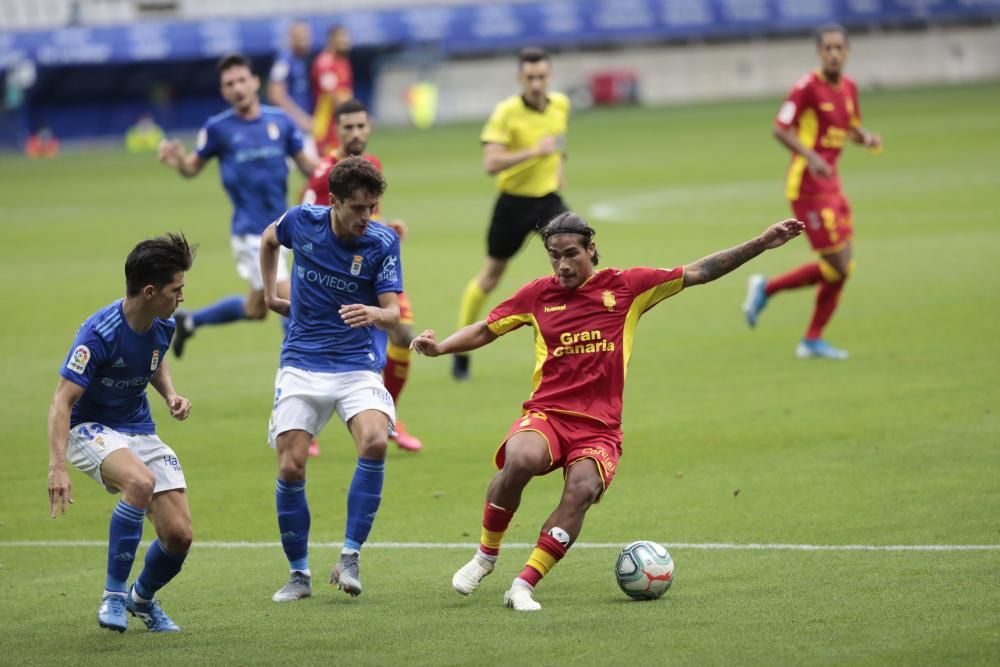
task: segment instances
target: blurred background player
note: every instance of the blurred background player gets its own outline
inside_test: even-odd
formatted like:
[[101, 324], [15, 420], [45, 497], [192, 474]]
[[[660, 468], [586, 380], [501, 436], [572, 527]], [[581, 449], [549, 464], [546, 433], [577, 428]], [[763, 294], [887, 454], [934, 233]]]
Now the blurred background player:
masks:
[[[170, 234], [136, 244], [125, 262], [126, 296], [94, 313], [81, 325], [62, 368], [48, 417], [50, 459], [48, 485], [52, 519], [73, 500], [66, 461], [113, 493], [123, 494], [111, 515], [105, 591], [97, 614], [100, 627], [122, 632], [127, 629], [127, 611], [140, 618], [151, 632], [176, 632], [180, 630], [153, 598], [180, 570], [193, 540], [184, 474], [175, 452], [158, 438], [145, 392], [150, 383], [164, 399], [172, 417], [184, 421], [190, 414], [191, 402], [176, 393], [165, 359], [175, 327], [171, 315], [183, 300], [184, 274], [192, 265], [194, 250], [183, 236]], [[151, 519], [157, 536], [146, 552], [144, 568], [131, 588], [126, 587], [147, 517]]]
[[[159, 148], [159, 160], [188, 179], [198, 175], [211, 158], [218, 157], [222, 183], [234, 206], [231, 222], [231, 246], [239, 274], [249, 285], [248, 296], [229, 296], [212, 305], [190, 313], [178, 312], [174, 351], [179, 358], [183, 355], [187, 339], [201, 326], [225, 324], [242, 320], [264, 320], [267, 314], [259, 263], [260, 237], [266, 227], [286, 210], [288, 166], [286, 156], [291, 157], [304, 175], [310, 175], [318, 163], [304, 150], [302, 134], [286, 113], [277, 108], [261, 105], [258, 95], [260, 80], [252, 71], [250, 61], [242, 55], [231, 55], [222, 59], [218, 66], [221, 94], [232, 108], [210, 118], [200, 130], [195, 151], [188, 154], [179, 140], [164, 141]], [[278, 265], [279, 292], [287, 298], [289, 287], [287, 256]]]
[[769, 298], [780, 291], [818, 284], [813, 314], [804, 338], [797, 347], [796, 355], [801, 358], [847, 359], [847, 351], [833, 347], [822, 339], [823, 331], [836, 309], [843, 287], [854, 266], [852, 249], [853, 229], [850, 205], [841, 188], [836, 162], [847, 139], [865, 146], [874, 153], [881, 149], [882, 138], [863, 129], [856, 84], [842, 73], [849, 49], [847, 33], [840, 25], [827, 25], [817, 30], [816, 43], [821, 69], [805, 75], [796, 83], [777, 115], [773, 132], [775, 137], [793, 153], [786, 181], [786, 193], [796, 217], [806, 223], [806, 234], [819, 259], [768, 280], [758, 273], [749, 279], [747, 298], [743, 307], [748, 326], [754, 327]]
[[312, 65], [310, 77], [315, 105], [314, 114], [313, 136], [317, 144], [318, 153], [321, 157], [336, 148], [338, 141], [335, 116], [335, 110], [342, 103], [353, 98], [354, 77], [349, 55], [352, 46], [349, 32], [342, 26], [335, 26], [329, 29], [324, 49], [318, 54]]
[[565, 212], [540, 230], [554, 274], [530, 282], [490, 312], [486, 319], [465, 327], [439, 343], [430, 329], [414, 339], [413, 349], [428, 356], [460, 353], [479, 348], [526, 324], [534, 327], [536, 362], [532, 395], [523, 405], [523, 415], [515, 420], [493, 459], [500, 471], [488, 486], [480, 546], [472, 560], [455, 573], [452, 583], [458, 594], [471, 595], [494, 568], [503, 536], [520, 503], [523, 490], [532, 478], [562, 468], [565, 486], [559, 504], [543, 525], [532, 556], [504, 596], [505, 605], [518, 611], [534, 611], [542, 608], [533, 598], [534, 586], [562, 559], [580, 534], [587, 509], [600, 499], [615, 475], [621, 452], [621, 419], [624, 382], [638, 320], [646, 311], [684, 288], [706, 283], [727, 274], [768, 249], [779, 247], [802, 232], [802, 223], [791, 219], [772, 225], [760, 236], [682, 267], [670, 269], [638, 268], [597, 270], [598, 252], [593, 240], [594, 231], [577, 215]]
[[[276, 602], [293, 601], [311, 595], [311, 574], [308, 562], [309, 511], [305, 491], [305, 473], [309, 444], [335, 413], [346, 424], [356, 444], [358, 459], [347, 499], [347, 523], [341, 559], [331, 573], [331, 582], [354, 597], [362, 592], [359, 570], [360, 551], [370, 532], [380, 504], [388, 434], [396, 417], [393, 402], [379, 375], [385, 363], [385, 331], [398, 324], [402, 275], [397, 234], [372, 219], [386, 184], [381, 174], [369, 161], [356, 157], [339, 161], [329, 174], [330, 204], [326, 206], [305, 205], [293, 207], [265, 230], [260, 259], [268, 307], [290, 319], [275, 383], [275, 400], [269, 427], [269, 442], [278, 452], [277, 511], [281, 542], [290, 566], [289, 581], [271, 597]], [[276, 277], [280, 246], [294, 250], [295, 269], [290, 300], [277, 294]]]
[[[340, 145], [320, 161], [320, 166], [313, 172], [303, 197], [303, 203], [326, 205], [331, 201], [328, 180], [330, 171], [337, 162], [348, 157], [363, 157], [370, 162], [381, 172], [381, 164], [376, 156], [365, 153], [372, 126], [365, 106], [359, 100], [351, 99], [339, 105], [335, 112], [335, 121]], [[409, 345], [413, 339], [413, 313], [407, 296], [404, 292], [399, 295], [400, 317], [399, 324], [389, 329], [383, 381], [398, 409], [399, 397], [408, 378], [411, 353]], [[394, 432], [389, 436], [400, 448], [411, 451], [422, 450], [422, 442], [406, 430], [402, 421], [397, 418]], [[407, 228], [404, 221], [397, 219], [380, 221], [377, 210], [373, 219], [385, 224], [398, 234], [401, 240], [405, 239]], [[319, 455], [318, 444], [310, 449], [310, 455]]]
[[309, 76], [312, 33], [308, 24], [298, 20], [290, 26], [288, 40], [288, 48], [280, 51], [277, 55], [269, 73], [266, 95], [268, 102], [284, 110], [306, 137], [311, 137], [313, 129], [313, 119], [312, 115], [313, 103]]
[[[462, 297], [459, 314], [459, 328], [476, 322], [488, 294], [495, 288], [510, 258], [517, 253], [527, 236], [567, 209], [558, 192], [563, 187], [563, 163], [570, 104], [568, 96], [548, 90], [552, 66], [546, 51], [534, 47], [520, 51], [518, 73], [522, 93], [502, 100], [494, 109], [481, 134], [484, 151], [484, 165], [488, 174], [497, 176], [497, 186], [500, 193], [495, 203], [488, 232], [487, 255], [482, 269], [467, 285]], [[459, 354], [454, 357], [452, 372], [456, 380], [469, 378], [469, 355]]]

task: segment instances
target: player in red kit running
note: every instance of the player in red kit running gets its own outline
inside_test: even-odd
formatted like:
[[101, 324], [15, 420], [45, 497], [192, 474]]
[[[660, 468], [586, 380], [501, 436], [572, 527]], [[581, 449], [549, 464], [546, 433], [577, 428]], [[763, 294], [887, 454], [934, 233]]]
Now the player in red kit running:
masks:
[[310, 81], [315, 105], [313, 115], [313, 136], [316, 142], [319, 156], [325, 155], [338, 146], [335, 110], [339, 105], [353, 97], [353, 71], [348, 55], [351, 48], [350, 34], [344, 26], [334, 26], [328, 31], [326, 45], [313, 62], [310, 74]]
[[621, 452], [621, 419], [624, 382], [639, 317], [658, 303], [688, 287], [709, 282], [733, 270], [768, 249], [779, 247], [802, 232], [803, 224], [795, 219], [776, 223], [759, 236], [739, 246], [672, 269], [637, 268], [597, 270], [598, 252], [593, 240], [594, 230], [574, 213], [562, 213], [540, 230], [554, 273], [529, 283], [491, 311], [486, 319], [463, 328], [439, 343], [430, 329], [416, 337], [411, 346], [420, 353], [432, 357], [475, 350], [526, 324], [534, 328], [535, 367], [532, 392], [494, 457], [498, 472], [487, 489], [480, 546], [472, 560], [456, 572], [451, 583], [458, 593], [469, 596], [494, 569], [503, 535], [520, 503], [523, 490], [532, 478], [561, 468], [564, 478], [563, 494], [557, 507], [544, 524], [534, 551], [504, 597], [505, 605], [521, 612], [541, 609], [533, 597], [534, 587], [566, 553], [580, 533], [587, 509], [601, 498], [614, 477]]
[[822, 68], [804, 76], [797, 82], [778, 113], [773, 132], [775, 137], [793, 153], [786, 181], [786, 193], [796, 217], [806, 223], [806, 234], [819, 259], [768, 280], [762, 275], [751, 276], [743, 309], [748, 325], [754, 327], [769, 298], [780, 291], [819, 284], [813, 314], [805, 336], [795, 352], [801, 358], [847, 359], [847, 352], [829, 345], [822, 338], [823, 331], [837, 306], [844, 285], [854, 266], [852, 248], [853, 230], [850, 205], [841, 188], [836, 162], [847, 140], [867, 146], [872, 153], [881, 150], [882, 138], [863, 129], [855, 82], [842, 74], [849, 47], [845, 29], [838, 25], [827, 25], [817, 31], [817, 49]]
[[[335, 120], [339, 141], [338, 147], [323, 159], [311, 177], [303, 197], [303, 203], [311, 204], [316, 203], [324, 204], [330, 201], [329, 174], [335, 164], [346, 157], [362, 156], [382, 172], [381, 162], [373, 155], [365, 153], [371, 126], [366, 107], [357, 100], [351, 99], [336, 107]], [[388, 331], [387, 359], [383, 374], [384, 384], [398, 407], [400, 395], [408, 377], [411, 352], [409, 346], [413, 338], [413, 313], [405, 292], [399, 295], [400, 313], [400, 323]], [[398, 418], [395, 423], [395, 434], [389, 437], [401, 448], [410, 451], [422, 450], [422, 442], [406, 430], [402, 422]], [[403, 239], [406, 235], [406, 224], [401, 220], [382, 221]], [[313, 456], [318, 455], [319, 450], [317, 446], [309, 451]]]

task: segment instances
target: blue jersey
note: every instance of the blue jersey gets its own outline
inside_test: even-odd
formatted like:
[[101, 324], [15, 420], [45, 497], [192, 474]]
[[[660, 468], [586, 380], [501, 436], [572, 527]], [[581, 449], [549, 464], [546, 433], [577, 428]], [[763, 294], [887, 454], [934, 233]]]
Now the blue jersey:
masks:
[[264, 229], [286, 209], [288, 166], [285, 158], [299, 153], [303, 147], [302, 134], [283, 110], [262, 105], [260, 115], [252, 120], [243, 119], [231, 109], [210, 118], [199, 132], [197, 144], [197, 155], [205, 161], [215, 156], [219, 159], [221, 180], [233, 204], [232, 235], [262, 234]]
[[174, 319], [164, 320], [156, 318], [148, 332], [138, 333], [131, 329], [126, 320], [120, 300], [98, 311], [83, 323], [77, 333], [73, 345], [60, 372], [60, 376], [84, 388], [84, 393], [72, 410], [70, 422], [71, 428], [81, 423], [95, 422], [125, 433], [150, 434], [155, 432], [155, 425], [152, 419], [146, 394], [146, 386], [166, 354], [175, 329]]
[[309, 73], [309, 65], [307, 59], [296, 56], [292, 51], [283, 50], [279, 52], [270, 70], [269, 80], [275, 82], [283, 82], [286, 86], [288, 94], [297, 105], [305, 112], [311, 113], [313, 106], [310, 88]]
[[341, 372], [363, 370], [380, 372], [385, 364], [386, 334], [374, 326], [351, 328], [343, 322], [338, 310], [344, 305], [357, 304], [378, 306], [378, 294], [403, 291], [399, 244], [399, 238], [391, 229], [376, 222], [369, 223], [364, 235], [351, 242], [340, 241], [333, 233], [329, 207], [304, 205], [291, 208], [276, 224], [276, 235], [281, 244], [293, 250], [295, 258], [291, 284], [291, 308], [289, 329], [282, 347], [281, 365], [317, 372]]

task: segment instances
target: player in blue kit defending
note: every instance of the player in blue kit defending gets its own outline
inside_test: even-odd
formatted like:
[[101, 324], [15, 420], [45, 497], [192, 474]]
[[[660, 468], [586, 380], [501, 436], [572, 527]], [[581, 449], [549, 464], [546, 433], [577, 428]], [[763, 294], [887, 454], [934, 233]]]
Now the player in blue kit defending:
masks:
[[[177, 331], [173, 345], [176, 356], [182, 357], [187, 339], [201, 326], [224, 324], [245, 319], [262, 321], [267, 315], [259, 266], [260, 236], [264, 229], [287, 208], [287, 179], [289, 171], [286, 156], [291, 157], [304, 175], [310, 175], [319, 162], [303, 148], [303, 135], [285, 112], [275, 107], [261, 105], [258, 94], [261, 80], [252, 73], [250, 60], [240, 55], [231, 55], [222, 59], [218, 66], [221, 94], [230, 105], [231, 109], [210, 118], [200, 130], [195, 151], [187, 154], [179, 140], [164, 141], [159, 148], [159, 159], [188, 179], [198, 175], [211, 158], [218, 157], [222, 183], [234, 206], [231, 224], [231, 245], [239, 275], [249, 284], [249, 294], [245, 296], [234, 295], [192, 313], [177, 312]], [[279, 293], [288, 296], [288, 279], [287, 256], [283, 256], [278, 268]]]
[[[139, 617], [152, 632], [176, 632], [181, 629], [164, 613], [153, 596], [180, 571], [193, 538], [183, 470], [174, 451], [157, 437], [146, 394], [146, 384], [151, 384], [164, 399], [172, 417], [185, 421], [192, 405], [174, 389], [165, 358], [176, 325], [171, 315], [183, 300], [184, 274], [191, 267], [194, 251], [183, 236], [170, 234], [137, 244], [125, 262], [126, 296], [93, 314], [81, 326], [64, 363], [48, 417], [50, 459], [48, 481], [51, 518], [73, 501], [67, 461], [114, 493], [123, 494], [111, 516], [105, 590], [98, 612], [99, 626], [124, 633], [127, 628], [127, 611]], [[150, 517], [157, 535], [146, 554], [144, 568], [130, 590], [126, 585], [142, 535], [144, 517]]]
[[[272, 596], [275, 602], [293, 601], [312, 595], [307, 549], [310, 515], [305, 493], [305, 469], [309, 444], [335, 412], [348, 427], [357, 447], [358, 461], [347, 499], [347, 523], [342, 554], [331, 574], [331, 582], [354, 597], [362, 592], [359, 570], [360, 548], [367, 538], [380, 504], [388, 433], [395, 420], [394, 404], [379, 375], [385, 363], [386, 330], [399, 323], [399, 294], [403, 289], [398, 236], [389, 228], [371, 220], [386, 185], [381, 174], [367, 159], [354, 157], [339, 161], [329, 174], [331, 206], [294, 206], [264, 231], [260, 260], [268, 308], [291, 319], [282, 348], [268, 439], [279, 455], [276, 501], [281, 542], [290, 565], [290, 580]], [[289, 300], [278, 295], [276, 275], [280, 247], [293, 249], [296, 259]]]

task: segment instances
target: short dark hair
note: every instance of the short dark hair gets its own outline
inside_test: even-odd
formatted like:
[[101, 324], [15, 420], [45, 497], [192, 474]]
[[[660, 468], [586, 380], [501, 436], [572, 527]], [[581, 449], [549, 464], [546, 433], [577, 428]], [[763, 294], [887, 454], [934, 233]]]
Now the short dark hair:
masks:
[[549, 55], [544, 49], [537, 47], [528, 47], [520, 50], [518, 59], [519, 67], [525, 63], [535, 63], [549, 60]]
[[822, 45], [823, 35], [834, 32], [838, 32], [843, 35], [845, 44], [849, 43], [848, 33], [843, 25], [836, 23], [828, 23], [822, 25], [815, 30], [815, 37], [817, 46]]
[[222, 57], [217, 64], [217, 72], [220, 76], [226, 71], [234, 67], [243, 66], [253, 72], [252, 62], [249, 58], [239, 53], [232, 53]]
[[140, 293], [146, 285], [153, 285], [159, 289], [170, 283], [178, 272], [185, 272], [190, 270], [198, 245], [190, 245], [183, 234], [167, 234], [142, 241], [135, 246], [128, 256], [125, 263], [126, 291], [128, 296], [134, 296]]
[[338, 120], [341, 115], [345, 114], [361, 112], [367, 112], [366, 106], [359, 100], [351, 98], [343, 102], [336, 107], [333, 119]]
[[350, 197], [358, 190], [380, 197], [387, 188], [387, 183], [377, 168], [367, 159], [360, 157], [351, 157], [338, 161], [329, 173], [328, 182], [330, 193], [339, 200], [344, 200]]
[[[565, 233], [574, 234], [582, 237], [581, 243], [585, 248], [589, 246], [597, 232], [590, 227], [584, 219], [571, 212], [564, 212], [549, 221], [540, 231], [544, 243], [547, 249], [547, 242], [552, 236]], [[599, 264], [599, 255], [595, 248], [595, 252], [591, 263], [595, 266]]]
[[346, 27], [341, 24], [332, 24], [328, 29], [326, 33], [327, 39], [331, 38], [334, 34], [340, 31], [346, 31]]

